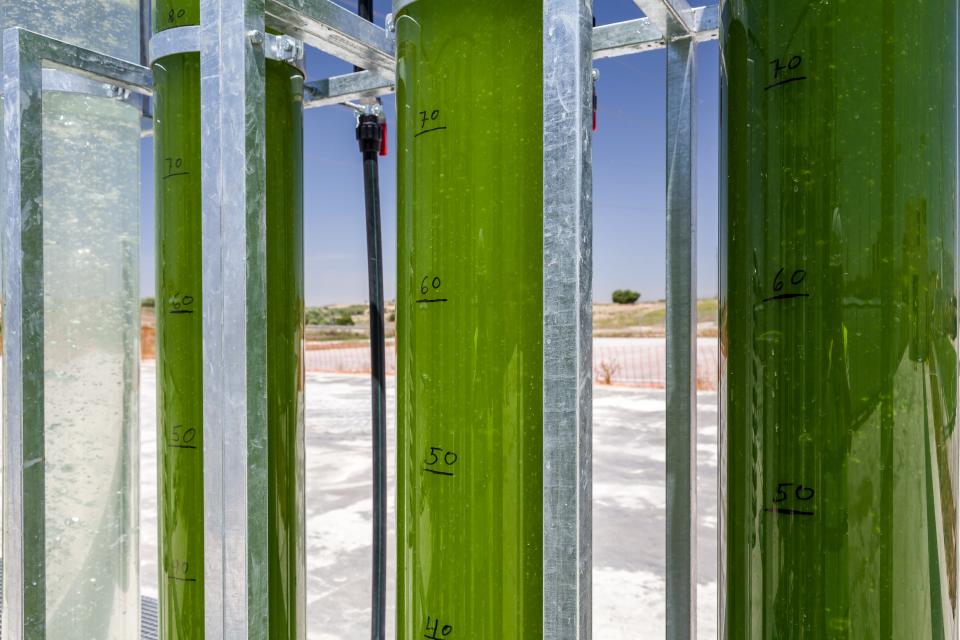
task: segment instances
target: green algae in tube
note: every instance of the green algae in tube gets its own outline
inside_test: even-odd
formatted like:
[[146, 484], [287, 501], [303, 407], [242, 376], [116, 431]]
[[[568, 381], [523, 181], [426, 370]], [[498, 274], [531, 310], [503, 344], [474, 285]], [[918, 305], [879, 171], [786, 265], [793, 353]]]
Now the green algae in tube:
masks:
[[[160, 622], [162, 639], [177, 640], [204, 637], [202, 420], [203, 414], [200, 79], [199, 54], [189, 53], [167, 56], [154, 64], [155, 92], [155, 153], [157, 196], [157, 260], [158, 433], [160, 505]], [[269, 637], [273, 640], [300, 640], [305, 638], [305, 597], [303, 367], [302, 73], [283, 62], [266, 62], [267, 217], [267, 330], [270, 505], [268, 527], [269, 579]], [[155, 6], [154, 24], [163, 29], [198, 24], [198, 2], [159, 1]]]
[[957, 171], [957, 0], [850, 2], [749, 0], [721, 2], [722, 34], [721, 351], [722, 637], [732, 639], [955, 638], [957, 618], [957, 285], [956, 281]]
[[159, 543], [160, 626], [164, 639], [202, 638], [204, 626], [203, 521], [203, 393], [202, 312], [199, 54], [189, 53], [165, 57], [154, 64], [155, 96], [155, 148], [157, 239], [157, 327]]
[[417, 0], [400, 4], [396, 19], [398, 54], [398, 410], [397, 640], [474, 638], [533, 639], [542, 637], [542, 227], [542, 6], [537, 2]]

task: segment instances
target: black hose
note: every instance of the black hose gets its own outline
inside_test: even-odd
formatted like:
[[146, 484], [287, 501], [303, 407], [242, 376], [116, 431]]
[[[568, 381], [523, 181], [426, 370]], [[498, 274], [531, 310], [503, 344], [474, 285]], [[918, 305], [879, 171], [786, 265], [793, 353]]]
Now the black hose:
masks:
[[378, 156], [381, 146], [382, 131], [379, 117], [375, 115], [360, 115], [357, 131], [357, 137], [363, 158], [368, 264], [369, 302], [372, 378], [373, 507], [373, 543], [371, 640], [385, 640], [386, 596], [386, 540], [387, 494], [386, 471], [387, 458], [386, 433], [385, 345], [381, 221]]
[[358, 13], [360, 17], [368, 21], [372, 22], [374, 17], [373, 4], [373, 0], [358, 0]]
[[[358, 8], [357, 12], [360, 17], [370, 22], [374, 22], [373, 0], [358, 0]], [[361, 67], [354, 66], [354, 71], [363, 71]]]

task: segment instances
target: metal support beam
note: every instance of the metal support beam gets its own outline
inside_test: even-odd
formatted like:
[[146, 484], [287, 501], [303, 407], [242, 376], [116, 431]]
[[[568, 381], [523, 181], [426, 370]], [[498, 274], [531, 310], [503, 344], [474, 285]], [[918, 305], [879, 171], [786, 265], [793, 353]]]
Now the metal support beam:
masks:
[[[363, 100], [390, 94], [395, 91], [394, 72], [381, 70], [358, 72], [305, 83], [305, 108], [315, 108]], [[666, 48], [666, 39], [662, 31], [647, 17], [638, 19], [596, 27], [593, 31], [593, 59], [602, 59]], [[699, 42], [717, 39], [719, 27], [718, 5], [691, 8], [684, 18], [694, 29], [693, 37]], [[342, 49], [328, 45], [326, 50], [336, 55]]]
[[691, 7], [686, 0], [634, 0], [635, 3], [653, 23], [665, 36], [674, 37], [680, 35], [693, 33], [695, 29], [689, 18]]
[[544, 100], [543, 337], [543, 640], [590, 640], [592, 617], [592, 448], [592, 130], [592, 0], [543, 0], [544, 13], [543, 96]]
[[[648, 17], [595, 27], [593, 37], [594, 59], [602, 59], [666, 48], [666, 38], [663, 31]], [[684, 13], [684, 20], [693, 27], [693, 36], [697, 42], [717, 39], [719, 34], [719, 13], [718, 4], [704, 7], [696, 7]]]
[[387, 31], [361, 18], [356, 14], [328, 0], [265, 0], [266, 26], [276, 29], [282, 33], [298, 38], [310, 45], [364, 69], [393, 73], [395, 69], [394, 41]]
[[672, 640], [690, 640], [696, 637], [696, 435], [696, 339], [697, 312], [696, 269], [696, 137], [695, 64], [696, 42], [690, 36], [677, 39], [668, 38], [666, 83], [667, 101], [666, 161], [667, 165], [667, 342], [666, 429], [667, 511], [667, 639]]
[[4, 300], [5, 328], [5, 352], [3, 360], [5, 387], [5, 432], [3, 500], [4, 520], [4, 637], [13, 640], [46, 636], [46, 594], [44, 360], [43, 159], [43, 89], [44, 67], [68, 70], [82, 77], [146, 94], [152, 78], [147, 68], [14, 27], [3, 32], [3, 90], [5, 210], [3, 257], [5, 264]]
[[383, 74], [371, 71], [361, 71], [344, 75], [307, 83], [304, 87], [305, 93], [304, 108], [308, 109], [350, 102], [386, 95], [395, 92], [395, 81], [392, 75]]
[[265, 524], [268, 520], [267, 434], [266, 307], [266, 209], [264, 0], [201, 0], [201, 103], [203, 204], [202, 208], [204, 408], [205, 610], [206, 640], [268, 638], [268, 539]]

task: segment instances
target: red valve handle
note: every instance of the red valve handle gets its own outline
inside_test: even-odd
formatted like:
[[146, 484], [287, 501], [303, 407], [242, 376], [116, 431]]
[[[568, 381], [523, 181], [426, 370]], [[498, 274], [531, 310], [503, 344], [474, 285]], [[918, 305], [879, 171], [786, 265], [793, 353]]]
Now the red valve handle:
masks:
[[385, 120], [380, 123], [381, 131], [381, 142], [379, 154], [382, 158], [388, 155], [388, 126], [386, 120]]
[[596, 132], [598, 128], [598, 96], [596, 90], [594, 90], [593, 97], [593, 120], [592, 131]]

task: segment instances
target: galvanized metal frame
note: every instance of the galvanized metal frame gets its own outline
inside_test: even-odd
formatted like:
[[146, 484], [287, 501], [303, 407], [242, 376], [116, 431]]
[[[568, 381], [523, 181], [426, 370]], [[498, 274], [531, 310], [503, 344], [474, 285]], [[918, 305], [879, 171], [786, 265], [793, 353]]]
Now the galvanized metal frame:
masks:
[[363, 19], [356, 14], [328, 0], [265, 0], [266, 26], [300, 39], [309, 45], [365, 69], [393, 73], [395, 69], [394, 44], [392, 38], [385, 29]]
[[[696, 636], [697, 544], [696, 500], [697, 437], [696, 360], [697, 295], [696, 278], [696, 116], [696, 47], [698, 42], [715, 36], [718, 25], [718, 7], [695, 10], [684, 0], [633, 0], [647, 15], [648, 27], [658, 30], [666, 47], [666, 155], [667, 175], [666, 186], [667, 252], [666, 285], [667, 330], [666, 439], [667, 559], [666, 638], [688, 640]], [[617, 46], [608, 46], [608, 51], [618, 50]]]
[[5, 317], [4, 398], [5, 407], [4, 492], [4, 604], [4, 637], [10, 640], [45, 637], [45, 489], [44, 358], [43, 159], [42, 155], [44, 67], [67, 70], [85, 79], [118, 87], [117, 98], [122, 97], [120, 90], [147, 94], [152, 83], [150, 71], [145, 67], [58, 41], [18, 27], [3, 32], [3, 82], [5, 207], [4, 246], [5, 273], [3, 291]]
[[593, 20], [592, 0], [543, 0], [543, 38], [543, 384], [543, 636], [545, 640], [590, 640], [592, 627], [592, 179], [592, 119], [593, 99], [592, 48]]
[[[305, 108], [313, 108], [346, 103], [361, 99], [387, 95], [395, 91], [395, 79], [393, 70], [380, 69], [376, 71], [362, 71], [305, 83]], [[649, 18], [645, 17], [617, 23], [594, 27], [592, 37], [593, 59], [596, 60], [667, 48], [667, 35]], [[717, 4], [704, 7], [696, 7], [683, 12], [686, 22], [692, 25], [691, 37], [698, 43], [719, 38], [719, 10]], [[388, 18], [388, 34], [390, 27]]]
[[696, 637], [697, 543], [697, 361], [696, 210], [696, 99], [696, 42], [688, 37], [670, 41], [667, 47], [667, 197], [666, 342], [667, 364], [666, 396], [667, 600], [667, 638], [687, 639]]
[[[695, 393], [695, 102], [693, 98], [696, 43], [717, 37], [718, 7], [691, 8], [682, 0], [635, 0], [649, 17], [592, 28], [592, 0], [544, 0], [544, 637], [550, 640], [591, 637], [591, 293], [592, 279], [591, 60], [662, 48], [667, 48], [668, 386], [668, 638], [691, 638], [695, 633]], [[267, 637], [266, 532], [257, 524], [267, 517], [266, 436], [265, 244], [265, 60], [303, 51], [301, 46], [265, 32], [270, 27], [369, 70], [306, 84], [305, 107], [318, 107], [391, 93], [396, 80], [393, 36], [328, 0], [202, 0], [200, 29], [153, 37], [151, 56], [200, 49], [201, 57], [203, 164], [204, 409], [206, 634], [213, 639]], [[129, 91], [149, 94], [149, 69], [14, 28], [4, 34], [4, 73], [7, 198], [5, 307], [7, 320], [5, 371], [8, 426], [4, 499], [8, 534], [5, 539], [7, 631], [26, 633], [43, 622], [42, 508], [23, 509], [24, 502], [42, 506], [43, 472], [43, 422], [42, 158], [41, 154], [43, 66], [69, 68], [73, 73]], [[224, 314], [226, 308], [244, 308], [243, 314]]]
[[[266, 218], [265, 63], [268, 45], [267, 27], [301, 38], [323, 50], [371, 69], [394, 70], [392, 40], [379, 28], [327, 0], [300, 0], [291, 3], [269, 0], [201, 0], [201, 100], [203, 207], [202, 235], [204, 307], [203, 328], [204, 382], [205, 609], [206, 638], [220, 640], [269, 637], [267, 530], [262, 525], [268, 518], [267, 434], [266, 286]], [[241, 309], [241, 313], [225, 313], [225, 309]]]
[[[148, 49], [148, 58], [151, 65], [158, 60], [167, 56], [185, 53], [199, 53], [201, 49], [201, 27], [197, 25], [190, 25], [181, 27], [166, 29], [153, 35], [150, 39]], [[289, 36], [264, 33], [260, 43], [264, 50], [265, 59], [275, 60], [287, 63], [305, 73], [305, 50], [302, 42]]]
[[692, 10], [687, 0], [634, 0], [635, 4], [643, 11], [646, 16], [668, 41], [679, 35], [689, 35], [693, 30], [693, 25], [688, 19]]
[[391, 94], [395, 91], [395, 79], [392, 74], [374, 71], [361, 71], [305, 83], [304, 107], [308, 109], [340, 104]]
[[[600, 26], [594, 28], [594, 59], [602, 59], [667, 48], [668, 41], [673, 39], [668, 37], [660, 26], [648, 17]], [[697, 42], [717, 39], [719, 34], [719, 13], [718, 4], [681, 11], [687, 23], [693, 26], [688, 36]]]
[[204, 308], [203, 321], [204, 397], [205, 637], [212, 640], [268, 637], [268, 538], [262, 523], [268, 521], [267, 403], [266, 318], [266, 203], [264, 2], [260, 0], [201, 0], [202, 239]]

